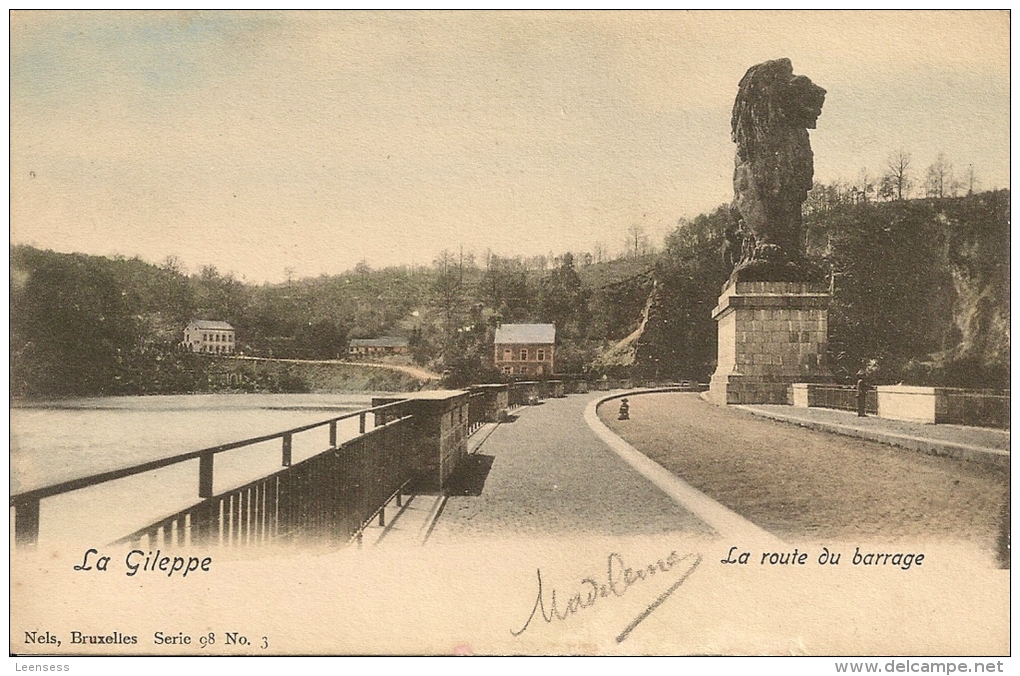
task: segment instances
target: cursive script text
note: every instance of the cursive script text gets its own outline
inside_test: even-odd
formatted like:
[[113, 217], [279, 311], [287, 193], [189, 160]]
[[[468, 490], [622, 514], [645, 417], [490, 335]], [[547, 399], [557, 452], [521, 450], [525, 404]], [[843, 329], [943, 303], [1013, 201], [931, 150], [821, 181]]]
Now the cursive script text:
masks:
[[538, 616], [548, 624], [556, 620], [565, 620], [570, 616], [595, 605], [599, 600], [624, 596], [633, 585], [669, 572], [685, 560], [694, 559], [692, 563], [681, 578], [677, 581], [617, 637], [617, 642], [622, 642], [633, 629], [663, 602], [682, 584], [701, 561], [701, 556], [689, 554], [681, 556], [675, 550], [665, 558], [638, 568], [627, 567], [619, 554], [614, 552], [607, 556], [606, 577], [600, 581], [590, 577], [582, 579], [577, 589], [563, 601], [563, 595], [557, 596], [557, 590], [553, 589], [547, 593], [543, 586], [541, 569], [536, 570], [537, 592], [531, 613], [519, 630], [510, 630], [513, 636], [521, 636]]

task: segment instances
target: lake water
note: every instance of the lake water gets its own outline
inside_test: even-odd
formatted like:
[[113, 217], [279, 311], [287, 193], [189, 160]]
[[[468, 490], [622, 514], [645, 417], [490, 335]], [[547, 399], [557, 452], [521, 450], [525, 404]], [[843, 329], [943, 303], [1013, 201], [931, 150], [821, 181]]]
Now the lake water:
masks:
[[[11, 493], [18, 493], [73, 479], [230, 442], [269, 434], [328, 419], [371, 405], [371, 394], [213, 394], [75, 399], [21, 406], [11, 409]], [[40, 544], [68, 540], [95, 546], [103, 545], [198, 501], [198, 461], [195, 460], [43, 500], [40, 507]], [[280, 439], [218, 454], [214, 462], [214, 489], [217, 493], [275, 471], [281, 467], [282, 445]], [[329, 447], [328, 426], [293, 436], [293, 462], [298, 462]], [[338, 441], [358, 435], [358, 421], [356, 417], [338, 424]], [[372, 416], [368, 416], [368, 429], [372, 428]]]

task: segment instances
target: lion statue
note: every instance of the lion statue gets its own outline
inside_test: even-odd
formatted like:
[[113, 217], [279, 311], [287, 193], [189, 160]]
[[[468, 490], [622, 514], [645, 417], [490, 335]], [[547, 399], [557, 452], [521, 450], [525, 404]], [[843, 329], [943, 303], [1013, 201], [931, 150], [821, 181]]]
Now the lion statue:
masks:
[[783, 58], [752, 66], [740, 81], [732, 116], [732, 138], [737, 146], [734, 177], [734, 210], [737, 214], [735, 230], [742, 241], [735, 271], [741, 278], [765, 281], [793, 281], [810, 276], [810, 267], [804, 259], [804, 238], [801, 206], [812, 186], [813, 172], [813, 156], [807, 130], [815, 128], [827, 92], [803, 76], [795, 76], [790, 59]]

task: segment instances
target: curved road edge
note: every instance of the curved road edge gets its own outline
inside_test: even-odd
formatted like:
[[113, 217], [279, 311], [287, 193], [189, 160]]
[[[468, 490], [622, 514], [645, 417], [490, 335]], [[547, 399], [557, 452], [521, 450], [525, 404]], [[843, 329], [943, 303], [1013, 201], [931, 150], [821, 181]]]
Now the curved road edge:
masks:
[[724, 538], [739, 542], [772, 543], [779, 544], [781, 540], [693, 487], [636, 449], [610, 429], [598, 418], [597, 410], [600, 405], [614, 399], [639, 395], [672, 391], [677, 390], [650, 389], [616, 393], [589, 402], [584, 411], [584, 420], [594, 433], [635, 470], [678, 504], [699, 518]]

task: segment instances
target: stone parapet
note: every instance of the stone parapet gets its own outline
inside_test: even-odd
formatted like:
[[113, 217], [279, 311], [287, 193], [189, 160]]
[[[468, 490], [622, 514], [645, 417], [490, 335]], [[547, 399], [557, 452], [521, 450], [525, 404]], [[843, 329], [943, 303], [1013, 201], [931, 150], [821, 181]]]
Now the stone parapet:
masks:
[[468, 404], [469, 392], [461, 390], [437, 390], [382, 397], [374, 397], [372, 403], [373, 407], [398, 401], [402, 402], [397, 415], [413, 415], [414, 442], [412, 466], [415, 474], [414, 489], [422, 493], [439, 492], [445, 489], [448, 479], [460, 461], [467, 453], [467, 437], [469, 418]]
[[509, 408], [509, 386], [505, 384], [481, 384], [470, 387], [471, 394], [481, 393], [483, 411], [482, 418], [485, 422], [498, 422], [504, 419]]

